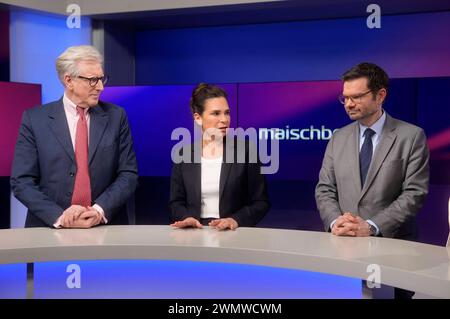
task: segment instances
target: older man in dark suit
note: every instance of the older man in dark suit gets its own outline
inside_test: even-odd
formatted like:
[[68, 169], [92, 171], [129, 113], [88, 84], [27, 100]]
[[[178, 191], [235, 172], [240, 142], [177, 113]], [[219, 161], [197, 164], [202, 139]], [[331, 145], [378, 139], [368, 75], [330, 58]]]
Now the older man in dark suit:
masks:
[[115, 105], [99, 101], [100, 94], [103, 90], [107, 79], [102, 68], [102, 57], [93, 46], [78, 46], [68, 48], [56, 61], [58, 75], [64, 87], [64, 95], [60, 100], [28, 110], [24, 112], [16, 146], [11, 177], [11, 186], [14, 194], [28, 209], [25, 227], [89, 228], [104, 223], [126, 223], [124, 205], [137, 187], [137, 164], [125, 110]]

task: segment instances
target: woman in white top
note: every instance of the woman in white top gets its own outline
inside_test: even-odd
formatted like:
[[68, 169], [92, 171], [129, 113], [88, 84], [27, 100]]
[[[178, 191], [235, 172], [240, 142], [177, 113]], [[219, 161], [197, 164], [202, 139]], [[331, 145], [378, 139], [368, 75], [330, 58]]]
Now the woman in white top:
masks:
[[[249, 144], [246, 140], [242, 149], [237, 149], [239, 144], [234, 137], [230, 137], [227, 144], [227, 132], [230, 125], [230, 110], [228, 105], [226, 92], [220, 87], [202, 83], [195, 88], [191, 97], [190, 106], [195, 121], [202, 129], [203, 136], [202, 142], [183, 148], [180, 154], [192, 152], [191, 160], [172, 165], [170, 197], [169, 205], [173, 222], [171, 226], [182, 228], [189, 227], [201, 228], [205, 224], [220, 230], [233, 229], [244, 226], [253, 226], [262, 219], [270, 208], [266, 179], [261, 173], [259, 161], [252, 163], [249, 159]], [[245, 162], [236, 161], [238, 152], [245, 152]], [[229, 160], [226, 156], [227, 152], [231, 152], [235, 155], [233, 160]], [[202, 155], [195, 157], [196, 146]]]

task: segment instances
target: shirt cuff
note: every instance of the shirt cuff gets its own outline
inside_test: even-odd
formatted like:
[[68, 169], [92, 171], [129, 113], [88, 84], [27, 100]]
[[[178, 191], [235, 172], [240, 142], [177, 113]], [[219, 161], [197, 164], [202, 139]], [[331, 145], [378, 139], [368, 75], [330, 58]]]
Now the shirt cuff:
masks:
[[102, 216], [103, 223], [106, 224], [108, 223], [108, 221], [105, 216], [104, 209], [103, 211], [102, 207], [97, 204], [95, 204], [91, 207], [94, 209], [99, 212]]
[[337, 220], [338, 219], [335, 219], [331, 222], [330, 227], [330, 231], [332, 231], [332, 229]]
[[57, 228], [62, 228], [61, 223], [62, 214], [53, 225], [53, 227], [59, 229]]
[[375, 236], [378, 236], [380, 232], [378, 227], [374, 222], [370, 220], [366, 220], [367, 222], [368, 223], [375, 227], [376, 231]]

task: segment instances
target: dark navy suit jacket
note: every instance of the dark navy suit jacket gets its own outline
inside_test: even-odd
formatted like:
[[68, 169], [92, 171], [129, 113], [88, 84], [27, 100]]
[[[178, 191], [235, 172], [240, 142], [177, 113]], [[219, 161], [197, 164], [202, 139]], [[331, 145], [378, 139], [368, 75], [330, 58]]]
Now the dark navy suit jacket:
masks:
[[[71, 199], [75, 180], [76, 168], [75, 156], [62, 99], [45, 105], [30, 109], [24, 112], [16, 145], [11, 176], [11, 185], [14, 196], [28, 208], [26, 227], [37, 227], [52, 226], [65, 209], [71, 206]], [[100, 101], [98, 105], [90, 109], [89, 156], [89, 167], [92, 197], [92, 201], [102, 207], [109, 222], [113, 224], [119, 220], [124, 221], [124, 205], [137, 188], [137, 164], [131, 135], [125, 111], [118, 106]]]

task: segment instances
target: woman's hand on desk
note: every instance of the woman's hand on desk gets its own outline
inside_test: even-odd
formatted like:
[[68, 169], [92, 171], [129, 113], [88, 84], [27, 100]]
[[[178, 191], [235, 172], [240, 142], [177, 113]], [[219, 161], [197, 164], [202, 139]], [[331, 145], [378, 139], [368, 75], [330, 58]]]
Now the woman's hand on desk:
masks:
[[188, 217], [181, 221], [177, 221], [171, 224], [170, 225], [170, 226], [180, 228], [186, 228], [190, 227], [197, 228], [203, 228], [203, 227], [200, 222], [196, 219], [192, 217]]
[[220, 219], [216, 219], [210, 222], [209, 225], [209, 226], [214, 228], [218, 230], [224, 230], [229, 229], [234, 230], [239, 227], [237, 222], [232, 218], [222, 218]]

